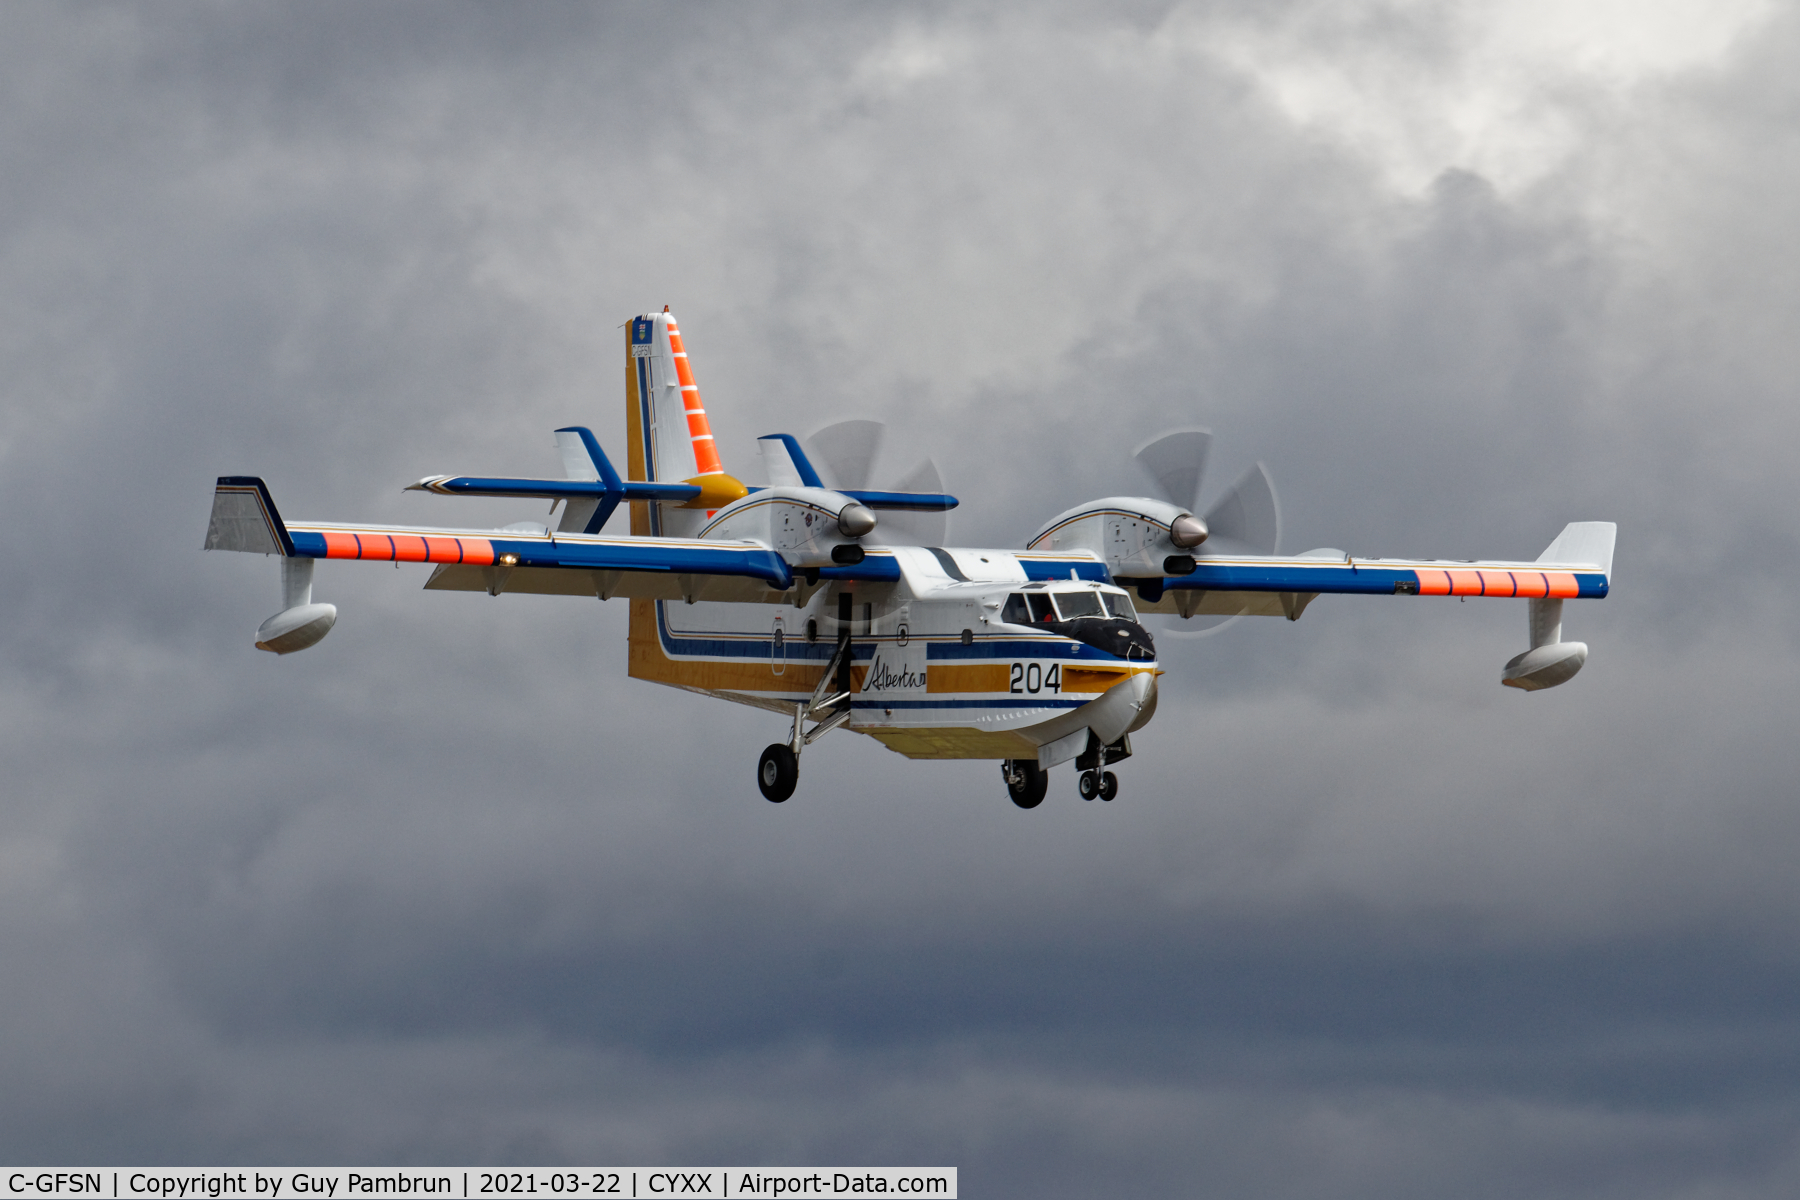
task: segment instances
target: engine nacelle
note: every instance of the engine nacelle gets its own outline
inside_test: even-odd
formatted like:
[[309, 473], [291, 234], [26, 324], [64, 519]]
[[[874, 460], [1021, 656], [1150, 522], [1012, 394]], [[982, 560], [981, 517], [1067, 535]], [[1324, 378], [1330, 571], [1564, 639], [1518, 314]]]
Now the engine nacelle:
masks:
[[849, 496], [828, 489], [781, 486], [759, 490], [722, 509], [701, 533], [706, 538], [759, 540], [774, 549], [790, 567], [803, 569], [824, 567], [861, 561], [859, 538], [873, 531], [878, 521], [874, 511]]
[[1192, 552], [1206, 537], [1206, 524], [1185, 508], [1164, 501], [1143, 497], [1105, 497], [1068, 510], [1043, 526], [1027, 544], [1032, 550], [1088, 550], [1102, 557], [1114, 578], [1145, 578], [1190, 573], [1194, 568]]

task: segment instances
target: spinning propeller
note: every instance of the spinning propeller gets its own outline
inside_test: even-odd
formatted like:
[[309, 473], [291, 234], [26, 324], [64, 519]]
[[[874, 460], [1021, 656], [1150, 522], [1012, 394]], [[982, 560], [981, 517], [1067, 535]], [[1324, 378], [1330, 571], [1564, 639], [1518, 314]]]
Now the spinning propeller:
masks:
[[[1198, 559], [1239, 554], [1275, 554], [1279, 539], [1279, 505], [1266, 468], [1259, 462], [1248, 469], [1200, 516], [1180, 516], [1171, 524], [1171, 540]], [[1205, 429], [1192, 428], [1167, 431], [1144, 442], [1134, 452], [1134, 457], [1154, 481], [1164, 499], [1192, 514], [1197, 512], [1212, 435]], [[1189, 638], [1210, 636], [1238, 621], [1239, 615], [1210, 618], [1165, 617], [1158, 621], [1162, 636]]]
[[[887, 428], [882, 422], [856, 418], [831, 424], [814, 432], [804, 443], [810, 458], [824, 472], [826, 485], [837, 489], [856, 491], [868, 489]], [[946, 538], [947, 514], [943, 512], [891, 510], [883, 512], [869, 545], [906, 544], [941, 546]], [[942, 479], [933, 461], [927, 457], [888, 489], [896, 492], [943, 493]]]
[[[1198, 558], [1236, 554], [1274, 555], [1279, 541], [1279, 505], [1266, 468], [1260, 462], [1247, 469], [1202, 515], [1176, 519], [1171, 538]], [[1208, 430], [1193, 428], [1165, 432], [1138, 446], [1133, 456], [1153, 479], [1163, 498], [1193, 514], [1197, 512], [1211, 436]]]

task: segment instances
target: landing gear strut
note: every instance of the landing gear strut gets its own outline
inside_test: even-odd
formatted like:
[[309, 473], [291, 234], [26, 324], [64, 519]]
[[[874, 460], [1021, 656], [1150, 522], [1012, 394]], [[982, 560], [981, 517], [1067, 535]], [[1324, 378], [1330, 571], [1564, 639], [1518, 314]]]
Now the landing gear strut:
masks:
[[[824, 734], [844, 724], [851, 716], [851, 697], [848, 688], [849, 642], [847, 608], [844, 620], [846, 631], [809, 700], [795, 702], [792, 734], [788, 744], [770, 744], [763, 753], [758, 768], [758, 785], [766, 799], [773, 803], [782, 803], [792, 795], [797, 784], [799, 754], [805, 747]], [[810, 717], [818, 722], [811, 730], [805, 729], [805, 723]], [[826, 694], [834, 682], [841, 689], [834, 695]]]
[[1015, 805], [1023, 809], [1035, 808], [1042, 802], [1047, 790], [1048, 776], [1033, 759], [1003, 761], [1002, 769], [1010, 797]]

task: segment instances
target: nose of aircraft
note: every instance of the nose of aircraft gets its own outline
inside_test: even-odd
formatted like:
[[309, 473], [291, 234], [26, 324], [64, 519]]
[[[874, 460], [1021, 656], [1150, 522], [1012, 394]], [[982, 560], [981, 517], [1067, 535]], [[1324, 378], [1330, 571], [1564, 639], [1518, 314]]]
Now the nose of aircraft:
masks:
[[1111, 743], [1130, 730], [1140, 727], [1148, 720], [1147, 711], [1154, 712], [1156, 693], [1155, 674], [1149, 671], [1141, 671], [1116, 684], [1105, 692], [1100, 700], [1090, 706], [1089, 727], [1104, 743]]
[[1153, 642], [1148, 631], [1136, 622], [1121, 618], [1083, 618], [1054, 626], [1058, 631], [1096, 649], [1130, 660], [1154, 660], [1156, 656]]

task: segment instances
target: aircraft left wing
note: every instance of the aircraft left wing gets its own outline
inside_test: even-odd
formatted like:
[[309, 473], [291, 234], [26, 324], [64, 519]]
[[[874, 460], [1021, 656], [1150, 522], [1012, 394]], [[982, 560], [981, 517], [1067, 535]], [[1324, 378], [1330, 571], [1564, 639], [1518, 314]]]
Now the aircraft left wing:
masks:
[[290, 560], [345, 560], [432, 563], [438, 567], [425, 586], [432, 589], [559, 594], [726, 601], [766, 601], [793, 587], [794, 574], [779, 554], [761, 542], [605, 535], [554, 531], [540, 524], [488, 530], [283, 520], [261, 478], [224, 476], [218, 480], [205, 547], [277, 555]]

